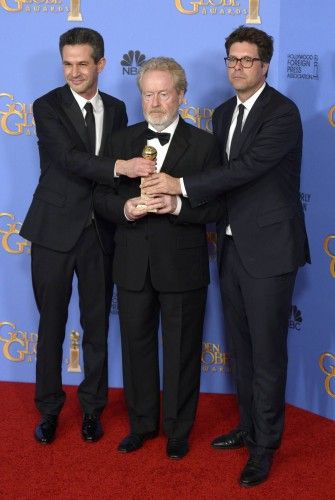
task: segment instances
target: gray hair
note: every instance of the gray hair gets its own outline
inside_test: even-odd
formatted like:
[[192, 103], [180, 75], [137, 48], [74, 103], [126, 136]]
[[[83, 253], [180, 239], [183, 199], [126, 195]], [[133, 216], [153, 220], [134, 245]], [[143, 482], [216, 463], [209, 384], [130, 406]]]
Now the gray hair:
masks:
[[185, 71], [180, 64], [176, 62], [173, 58], [163, 57], [158, 57], [149, 59], [143, 63], [140, 67], [138, 71], [137, 80], [137, 84], [141, 92], [141, 83], [143, 76], [146, 72], [154, 70], [163, 71], [167, 71], [171, 73], [173, 77], [175, 85], [176, 90], [178, 94], [183, 91], [185, 94], [187, 89], [187, 83]]

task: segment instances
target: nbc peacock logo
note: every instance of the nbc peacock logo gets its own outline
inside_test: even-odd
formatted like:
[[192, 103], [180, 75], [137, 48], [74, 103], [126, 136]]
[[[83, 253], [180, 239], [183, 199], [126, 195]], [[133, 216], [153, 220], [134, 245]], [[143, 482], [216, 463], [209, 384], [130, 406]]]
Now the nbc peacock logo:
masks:
[[123, 54], [123, 57], [120, 63], [122, 67], [122, 74], [132, 76], [137, 75], [138, 69], [144, 62], [146, 58], [145, 54], [141, 53], [140, 50], [129, 50], [127, 53]]
[[291, 308], [289, 318], [289, 327], [291, 330], [300, 331], [301, 329], [302, 324], [303, 320], [301, 311], [296, 305], [292, 305]]

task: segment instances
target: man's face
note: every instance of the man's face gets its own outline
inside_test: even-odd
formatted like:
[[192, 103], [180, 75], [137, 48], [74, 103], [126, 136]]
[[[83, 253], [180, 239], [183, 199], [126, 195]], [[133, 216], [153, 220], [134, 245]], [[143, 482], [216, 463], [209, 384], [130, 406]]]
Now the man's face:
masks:
[[[228, 76], [230, 82], [237, 93], [241, 101], [245, 101], [255, 93], [264, 83], [269, 64], [261, 61], [254, 61], [251, 68], [243, 68], [239, 61], [234, 68], [227, 68]], [[241, 58], [246, 56], [252, 58], [259, 58], [258, 48], [257, 45], [247, 42], [236, 42], [231, 45], [229, 52], [229, 57]]]
[[183, 100], [184, 92], [177, 93], [172, 75], [169, 71], [155, 70], [150, 70], [143, 74], [141, 84], [142, 104], [144, 116], [147, 122], [153, 126], [158, 131], [163, 130], [173, 122], [177, 116], [179, 107]]
[[83, 97], [89, 100], [95, 95], [97, 90], [98, 76], [105, 66], [105, 59], [101, 58], [96, 64], [92, 56], [93, 50], [91, 46], [87, 44], [78, 44], [76, 45], [66, 45], [63, 47], [62, 54], [64, 76], [71, 89]]

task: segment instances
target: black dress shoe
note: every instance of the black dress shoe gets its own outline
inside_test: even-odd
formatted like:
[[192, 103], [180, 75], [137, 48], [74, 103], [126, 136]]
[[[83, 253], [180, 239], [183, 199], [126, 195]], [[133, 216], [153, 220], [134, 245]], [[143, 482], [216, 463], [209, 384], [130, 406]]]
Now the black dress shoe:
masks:
[[169, 438], [167, 444], [166, 453], [169, 458], [174, 459], [180, 459], [182, 458], [187, 454], [189, 450], [188, 441], [187, 439], [183, 439]]
[[258, 455], [250, 455], [249, 459], [246, 465], [241, 474], [240, 479], [240, 484], [245, 487], [254, 486], [260, 484], [266, 480], [269, 474], [271, 468], [272, 462], [272, 455], [266, 454], [262, 454]]
[[43, 415], [41, 420], [39, 424], [36, 428], [34, 433], [36, 440], [42, 444], [48, 444], [53, 441], [55, 437], [55, 433], [57, 425], [57, 421], [58, 417], [55, 415]]
[[103, 435], [103, 431], [100, 420], [99, 416], [95, 414], [84, 414], [83, 418], [82, 427], [82, 435], [83, 439], [87, 442], [95, 442], [99, 440]]
[[244, 440], [248, 434], [247, 431], [241, 430], [235, 430], [230, 433], [216, 437], [211, 443], [211, 446], [216, 449], [237, 449], [245, 446]]
[[132, 432], [123, 439], [118, 446], [117, 450], [123, 453], [127, 453], [135, 451], [142, 447], [145, 441], [154, 438], [159, 434], [155, 431], [151, 432], [145, 433], [136, 433]]

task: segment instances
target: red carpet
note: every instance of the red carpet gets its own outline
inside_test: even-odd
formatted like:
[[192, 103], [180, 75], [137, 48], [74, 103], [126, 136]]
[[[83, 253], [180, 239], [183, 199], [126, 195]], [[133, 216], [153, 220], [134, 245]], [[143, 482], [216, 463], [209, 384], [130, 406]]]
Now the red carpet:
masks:
[[85, 444], [80, 437], [81, 414], [77, 401], [75, 387], [66, 387], [68, 397], [60, 419], [56, 441], [50, 445], [42, 446], [33, 440], [33, 429], [39, 417], [33, 405], [33, 385], [0, 382], [0, 393], [2, 407], [0, 433], [0, 497], [8, 499], [133, 499], [264, 499], [335, 499], [335, 423], [329, 420], [291, 406], [287, 406], [286, 428], [282, 447], [276, 456], [271, 475], [266, 483], [250, 489], [241, 488], [238, 484], [238, 477], [248, 455], [245, 450], [226, 451], [222, 452], [210, 449], [209, 443], [213, 437], [232, 428], [237, 423], [237, 411], [234, 396], [201, 394], [197, 420], [190, 439], [191, 452], [181, 461], [172, 461], [165, 457], [165, 439], [163, 435], [146, 443], [144, 447], [133, 454], [125, 455], [116, 452], [117, 443], [129, 431], [122, 390], [111, 390], [109, 404], [103, 415], [105, 436], [99, 443]]

